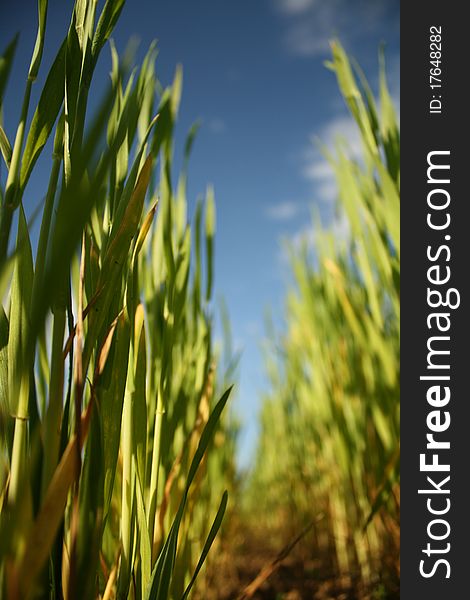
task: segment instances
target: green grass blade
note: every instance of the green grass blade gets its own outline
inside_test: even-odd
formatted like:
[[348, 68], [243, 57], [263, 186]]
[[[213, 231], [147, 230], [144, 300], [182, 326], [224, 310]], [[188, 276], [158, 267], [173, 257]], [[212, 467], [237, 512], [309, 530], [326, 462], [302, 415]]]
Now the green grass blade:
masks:
[[32, 120], [26, 141], [21, 164], [20, 179], [20, 188], [24, 189], [34, 166], [45, 144], [51, 133], [64, 99], [65, 67], [66, 39], [59, 50], [48, 75]]
[[213, 189], [209, 188], [207, 192], [206, 203], [206, 213], [205, 217], [206, 239], [207, 267], [207, 277], [206, 300], [208, 302], [212, 294], [213, 270], [214, 239], [216, 226], [215, 213], [215, 203]]
[[107, 0], [99, 18], [93, 40], [92, 49], [93, 62], [96, 63], [97, 58], [102, 48], [110, 36], [116, 24], [122, 10], [124, 6], [125, 0]]
[[104, 445], [104, 498], [103, 521], [105, 521], [109, 511], [116, 472], [121, 433], [122, 412], [128, 364], [130, 337], [129, 323], [124, 313], [119, 317], [110, 355], [97, 387], [97, 396], [101, 409]]
[[145, 481], [147, 449], [146, 447], [147, 437], [147, 415], [146, 392], [146, 374], [147, 368], [146, 341], [143, 304], [139, 304], [136, 311], [135, 324], [135, 337], [134, 346], [136, 359], [134, 367], [135, 371], [133, 399], [133, 424], [134, 428], [133, 435], [134, 448], [133, 453], [136, 459], [137, 474], [141, 481]]
[[4, 130], [0, 124], [0, 150], [8, 170], [10, 166], [12, 155], [12, 150], [11, 145]]
[[137, 476], [136, 481], [137, 516], [139, 531], [139, 548], [141, 565], [142, 589], [143, 590], [147, 589], [151, 575], [151, 543], [149, 534], [149, 530], [147, 526], [147, 518], [145, 508], [143, 489], [139, 475], [138, 469], [136, 469]]
[[38, 72], [42, 57], [45, 37], [46, 21], [48, 2], [48, 0], [38, 0], [38, 31], [30, 67], [28, 77], [31, 80], [35, 80]]
[[24, 363], [27, 359], [27, 337], [28, 339], [32, 295], [33, 263], [32, 251], [27, 224], [22, 206], [19, 213], [16, 262], [11, 287], [8, 354], [9, 374], [8, 388], [10, 399], [10, 410], [21, 419], [27, 418], [27, 405], [20, 407], [18, 401], [20, 390], [20, 383], [25, 371], [29, 372], [29, 367]]
[[93, 598], [96, 590], [96, 581], [99, 570], [99, 555], [101, 544], [101, 535], [103, 512], [103, 441], [101, 427], [101, 417], [96, 410], [91, 418], [90, 431], [88, 436], [80, 484], [80, 508], [77, 550], [77, 559], [76, 582], [74, 589], [77, 598]]
[[2, 107], [4, 94], [5, 90], [11, 70], [18, 40], [20, 34], [16, 34], [12, 40], [8, 45], [0, 57], [0, 111]]
[[2, 305], [0, 303], [0, 418], [1, 422], [0, 427], [0, 436], [5, 443], [9, 456], [11, 453], [11, 447], [13, 439], [13, 423], [11, 416], [8, 389], [8, 350], [9, 328], [8, 320]]
[[226, 510], [228, 495], [227, 491], [224, 491], [217, 513], [211, 528], [195, 570], [190, 582], [185, 590], [181, 600], [186, 600], [206, 559], [216, 536], [219, 530]]

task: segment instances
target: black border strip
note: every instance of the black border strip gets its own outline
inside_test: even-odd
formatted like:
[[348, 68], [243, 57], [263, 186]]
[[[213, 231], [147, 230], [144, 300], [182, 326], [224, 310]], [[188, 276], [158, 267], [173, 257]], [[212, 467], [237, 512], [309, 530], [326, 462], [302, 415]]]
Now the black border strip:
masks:
[[[470, 371], [469, 290], [470, 221], [469, 215], [470, 196], [467, 179], [470, 174], [469, 119], [470, 104], [464, 90], [468, 74], [466, 41], [469, 37], [462, 4], [432, 1], [423, 3], [405, 2], [401, 4], [401, 255], [402, 286], [401, 291], [401, 596], [404, 600], [470, 599], [470, 567], [468, 563], [470, 536], [469, 498], [470, 464], [470, 399], [466, 388], [465, 373]], [[430, 89], [430, 50], [431, 26], [441, 27], [441, 88]], [[450, 287], [458, 290], [461, 302], [459, 308], [431, 308], [426, 300], [428, 287], [446, 292]], [[426, 450], [428, 429], [427, 416], [432, 410], [440, 410], [439, 416], [430, 417], [432, 426], [445, 422], [447, 411], [451, 420], [448, 430], [434, 434], [435, 440], [450, 441], [450, 450]], [[450, 155], [434, 155], [431, 160], [450, 164], [450, 183], [427, 182], [428, 152], [450, 150]], [[450, 354], [435, 357], [434, 363], [449, 364], [450, 369], [428, 369], [428, 344], [430, 336], [448, 335], [450, 340], [432, 341], [433, 348], [450, 349]], [[427, 390], [434, 385], [449, 386], [451, 397], [446, 406], [432, 407], [427, 399]], [[435, 212], [428, 205], [428, 193], [434, 189], [446, 189], [450, 196], [449, 208]], [[426, 453], [426, 462], [431, 463], [435, 451], [441, 464], [450, 464], [450, 471], [420, 472], [420, 454]], [[451, 323], [447, 333], [437, 331], [437, 319], [432, 319], [429, 329], [427, 319], [431, 312], [447, 312]], [[426, 224], [428, 212], [434, 212], [432, 219], [444, 221], [447, 211], [451, 220], [447, 230], [434, 230]], [[450, 279], [447, 284], [431, 285], [428, 278], [428, 268], [439, 264], [439, 270], [431, 271], [431, 277], [448, 273], [446, 266], [450, 267]], [[428, 534], [428, 526], [435, 537], [444, 536], [448, 527], [443, 523], [428, 524], [439, 517], [449, 523], [450, 533], [441, 540], [432, 540]], [[430, 113], [430, 102], [440, 97], [442, 104], [441, 112]], [[419, 380], [422, 375], [450, 376], [450, 380]], [[436, 486], [450, 493], [418, 494], [419, 489], [434, 490]], [[431, 171], [431, 179], [445, 180], [444, 170]], [[448, 246], [450, 254], [444, 248], [433, 262], [427, 256], [427, 247], [434, 258], [440, 246]], [[448, 506], [447, 498], [450, 502], [448, 512], [433, 516], [428, 509], [443, 510]], [[432, 198], [444, 203], [446, 194], [437, 192]], [[433, 576], [424, 577], [419, 573], [422, 559], [422, 571]], [[429, 542], [432, 552], [424, 553]], [[434, 485], [427, 480], [428, 475], [434, 480]], [[452, 302], [458, 297], [451, 294]], [[450, 475], [448, 482], [441, 482]]]

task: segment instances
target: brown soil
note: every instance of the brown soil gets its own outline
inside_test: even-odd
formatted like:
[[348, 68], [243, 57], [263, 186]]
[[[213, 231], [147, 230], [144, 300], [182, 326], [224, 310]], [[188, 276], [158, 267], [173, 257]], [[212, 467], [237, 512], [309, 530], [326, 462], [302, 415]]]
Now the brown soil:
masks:
[[277, 553], [270, 548], [266, 541], [256, 536], [244, 540], [235, 551], [225, 543], [216, 548], [207, 572], [207, 587], [194, 596], [198, 600], [239, 600], [251, 598], [255, 600], [399, 600], [399, 583], [396, 577], [391, 576], [389, 568], [385, 569], [388, 575], [377, 576], [375, 584], [366, 588], [361, 584], [358, 575], [338, 577], [329, 557], [306, 558], [305, 549], [297, 547], [278, 565], [276, 569], [260, 586], [252, 596], [243, 596], [244, 589], [269, 565], [275, 560]]

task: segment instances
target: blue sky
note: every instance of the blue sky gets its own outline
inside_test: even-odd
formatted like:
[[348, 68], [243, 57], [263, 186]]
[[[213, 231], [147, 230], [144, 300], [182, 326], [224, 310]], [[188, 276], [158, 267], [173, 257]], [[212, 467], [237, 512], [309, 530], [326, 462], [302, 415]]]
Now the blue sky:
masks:
[[[136, 60], [142, 57], [153, 38], [158, 40], [157, 74], [164, 85], [171, 81], [177, 62], [184, 68], [184, 88], [177, 134], [177, 153], [191, 124], [199, 118], [203, 121], [191, 157], [188, 192], [192, 204], [210, 182], [215, 188], [217, 207], [216, 265], [215, 273], [216, 295], [223, 295], [229, 310], [235, 344], [242, 351], [235, 406], [244, 421], [239, 454], [240, 464], [249, 465], [256, 439], [256, 419], [261, 391], [266, 387], [260, 344], [264, 336], [263, 316], [268, 306], [280, 327], [288, 268], [280, 241], [284, 239], [296, 240], [309, 233], [311, 208], [316, 205], [325, 222], [332, 218], [334, 202], [334, 183], [330, 171], [313, 141], [315, 136], [331, 146], [339, 133], [350, 141], [353, 153], [358, 142], [332, 75], [322, 64], [329, 58], [328, 40], [336, 35], [360, 64], [375, 88], [378, 69], [377, 60], [379, 43], [385, 42], [387, 69], [392, 95], [399, 100], [399, 0], [207, 0], [128, 0], [114, 35], [118, 51], [123, 52], [131, 35], [141, 40]], [[8, 135], [12, 139], [34, 41], [36, 24], [36, 1], [24, 0], [13, 3], [0, 3], [0, 48], [4, 48], [16, 30], [22, 33], [5, 104], [4, 121]], [[41, 71], [43, 79], [69, 23], [72, 1], [50, 0], [45, 52]], [[104, 81], [110, 65], [109, 54], [105, 49], [95, 77]], [[340, 236], [342, 224], [336, 225]]]

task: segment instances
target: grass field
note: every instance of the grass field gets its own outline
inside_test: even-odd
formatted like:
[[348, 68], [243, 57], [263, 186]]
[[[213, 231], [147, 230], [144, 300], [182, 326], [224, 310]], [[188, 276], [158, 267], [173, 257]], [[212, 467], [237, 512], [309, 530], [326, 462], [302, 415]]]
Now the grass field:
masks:
[[328, 157], [337, 182], [338, 220], [347, 226], [322, 229], [319, 223], [312, 223], [312, 239], [290, 249], [290, 263], [295, 284], [285, 298], [285, 330], [274, 332], [266, 355], [271, 387], [264, 400], [261, 413], [261, 432], [256, 465], [248, 490], [248, 515], [256, 511], [255, 522], [281, 544], [311, 522], [312, 530], [302, 543], [304, 556], [328, 559], [328, 567], [347, 588], [354, 587], [359, 597], [396, 591], [399, 578], [399, 312], [400, 272], [399, 207], [399, 130], [382, 63], [380, 73], [379, 108], [359, 68], [355, 73], [342, 47], [334, 42], [330, 67], [335, 72], [340, 90], [359, 132], [362, 156], [350, 158], [346, 139]]
[[[227, 409], [234, 371], [224, 372], [214, 333], [213, 272], [217, 209], [211, 187], [190, 215], [186, 194], [188, 161], [197, 127], [188, 132], [181, 172], [174, 176], [174, 133], [182, 91], [182, 68], [177, 66], [172, 83], [165, 88], [157, 79], [155, 45], [137, 67], [119, 57], [110, 39], [125, 0], [106, 0], [100, 12], [93, 0], [75, 0], [71, 21], [35, 105], [31, 101], [44, 47], [47, 0], [38, 0], [38, 30], [15, 135], [9, 140], [1, 111], [18, 39], [14, 37], [0, 58], [0, 147], [7, 176], [0, 180], [0, 532], [0, 598], [131, 598], [153, 600], [196, 598], [397, 598], [400, 500], [399, 493], [399, 128], [381, 64], [378, 105], [360, 69], [354, 69], [339, 42], [333, 43], [330, 65], [361, 138], [361, 158], [350, 158], [345, 142], [327, 154], [338, 185], [338, 219], [347, 224], [342, 237], [314, 221], [309, 239], [289, 250], [294, 284], [286, 293], [284, 330], [273, 327], [265, 359], [270, 386], [262, 402], [259, 443], [253, 470], [245, 480], [235, 469], [236, 427]], [[89, 112], [95, 67], [104, 46], [112, 47], [112, 76], [97, 110]], [[46, 189], [34, 191], [34, 205], [26, 204], [26, 191], [41, 154], [49, 177]], [[32, 236], [35, 221], [40, 223], [39, 237]]]

